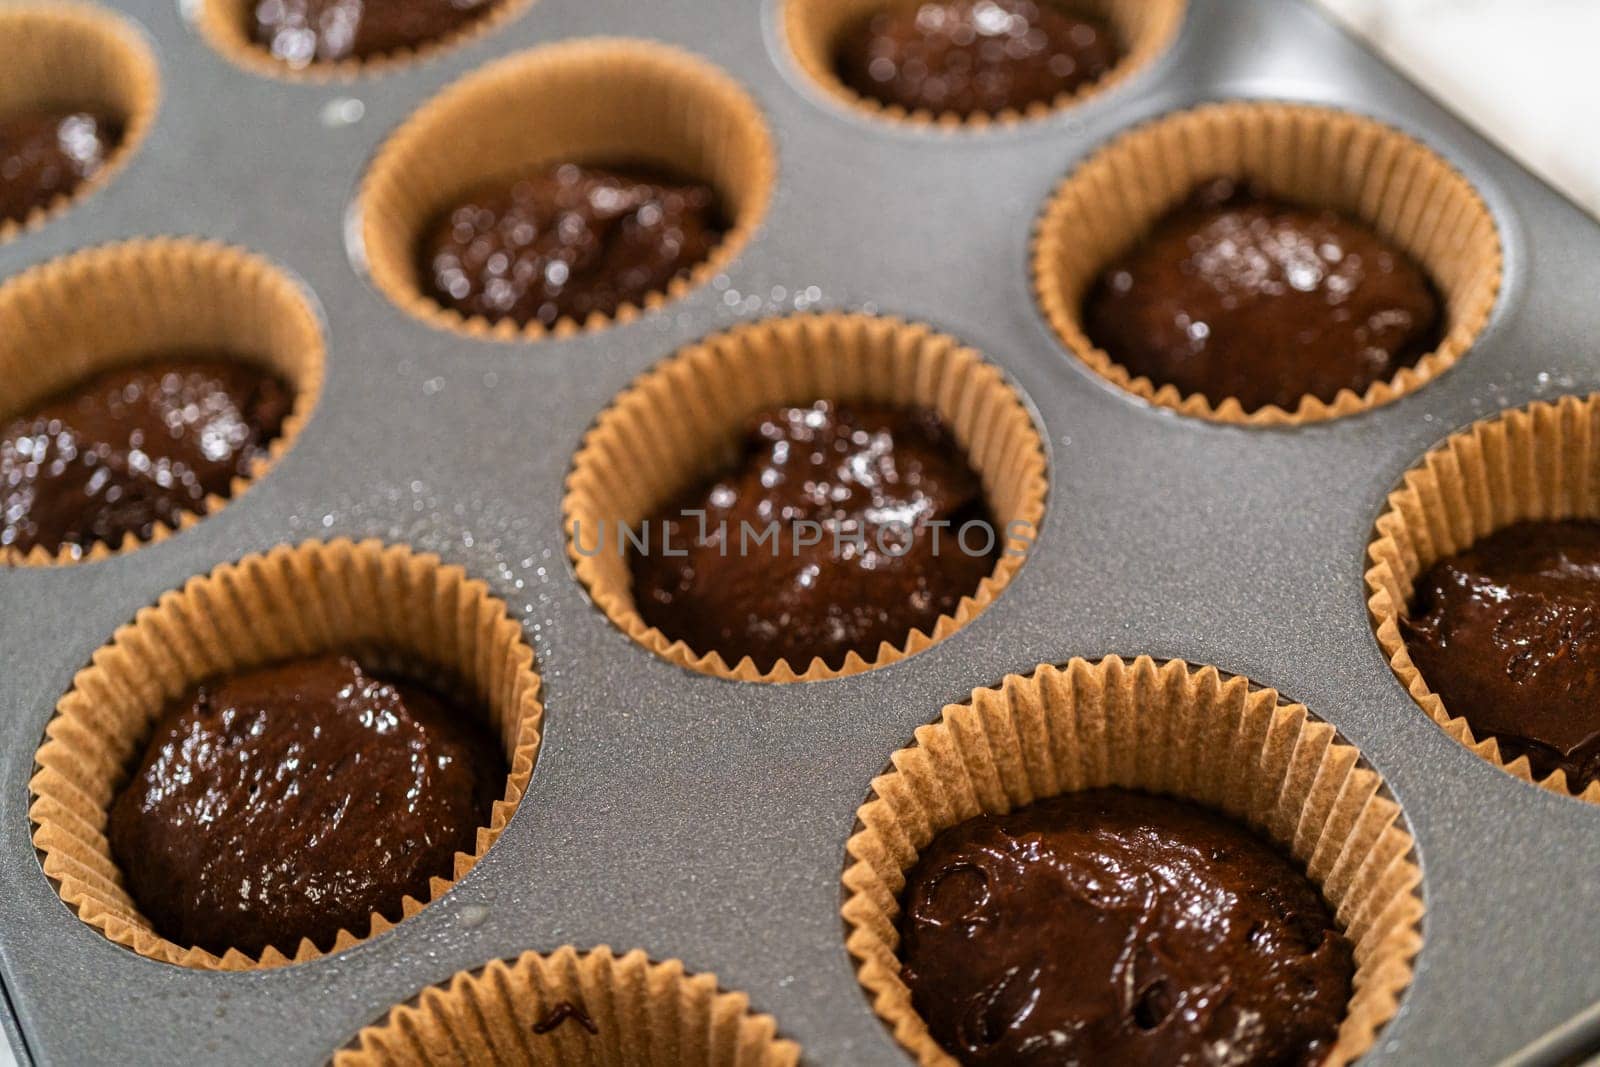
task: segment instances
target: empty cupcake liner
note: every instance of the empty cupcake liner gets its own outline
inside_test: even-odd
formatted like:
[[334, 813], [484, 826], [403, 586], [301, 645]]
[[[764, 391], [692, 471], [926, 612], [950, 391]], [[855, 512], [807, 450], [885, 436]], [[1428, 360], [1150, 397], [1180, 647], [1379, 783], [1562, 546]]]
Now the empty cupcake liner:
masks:
[[779, 1036], [771, 1016], [753, 1013], [745, 995], [721, 991], [714, 976], [689, 974], [678, 960], [656, 963], [638, 949], [619, 957], [603, 946], [587, 953], [566, 945], [550, 955], [528, 952], [513, 961], [496, 961], [479, 970], [458, 973], [447, 983], [424, 990], [412, 1003], [395, 1007], [383, 1021], [363, 1029], [348, 1048], [334, 1055], [334, 1067], [423, 1067], [448, 1064], [521, 1065], [536, 1067], [583, 1064], [599, 1067], [792, 1067], [799, 1062], [799, 1046]]
[[[1295, 104], [1229, 102], [1173, 113], [1119, 136], [1067, 177], [1049, 201], [1036, 228], [1033, 251], [1034, 284], [1039, 303], [1060, 341], [1097, 374], [1151, 404], [1217, 422], [1255, 426], [1300, 425], [1344, 416], [1384, 404], [1418, 389], [1453, 366], [1476, 340], [1496, 302], [1502, 274], [1501, 240], [1489, 209], [1465, 177], [1439, 155], [1409, 135], [1365, 117], [1333, 109]], [[1292, 412], [1273, 405], [1247, 412], [1235, 397], [1214, 402], [1202, 394], [1183, 395], [1176, 387], [1133, 375], [1087, 337], [1081, 318], [1082, 300], [1095, 278], [1203, 181], [1217, 177], [1245, 178], [1286, 200], [1333, 209], [1360, 221], [1413, 257], [1428, 273], [1444, 299], [1446, 332], [1438, 348], [1387, 381], [1375, 382], [1360, 395], [1344, 389], [1329, 403], [1307, 394]]]
[[1372, 1046], [1381, 1027], [1395, 1015], [1421, 944], [1421, 876], [1399, 807], [1356, 750], [1300, 705], [1283, 703], [1276, 692], [1208, 667], [1111, 657], [1097, 662], [1074, 659], [1062, 667], [1043, 665], [1027, 676], [1009, 675], [997, 687], [975, 690], [968, 702], [946, 706], [938, 720], [917, 730], [912, 744], [895, 752], [857, 814], [858, 828], [847, 843], [843, 909], [848, 948], [874, 1009], [903, 1047], [925, 1066], [955, 1063], [933, 1040], [901, 978], [896, 923], [906, 873], [938, 832], [983, 813], [1002, 813], [1062, 793], [1111, 785], [1186, 798], [1245, 823], [1284, 847], [1320, 887], [1355, 949], [1357, 968], [1350, 1007], [1326, 1064], [1347, 1064]]
[[233, 948], [221, 956], [170, 941], [155, 932], [127, 893], [105, 834], [109, 808], [163, 711], [198, 681], [273, 663], [338, 651], [404, 658], [410, 670], [426, 670], [463, 688], [460, 695], [483, 709], [508, 758], [509, 780], [471, 854], [457, 853], [451, 878], [433, 878], [429, 900], [436, 900], [477, 863], [497, 839], [526, 790], [539, 745], [542, 711], [533, 654], [503, 603], [460, 568], [402, 546], [340, 540], [278, 547], [194, 578], [141, 611], [99, 650], [59, 702], [36, 758], [29, 813], [44, 872], [80, 918], [112, 941], [151, 959], [192, 968], [238, 970], [275, 967], [341, 951], [387, 930], [428, 903], [408, 897], [371, 916], [370, 930], [340, 932], [330, 947], [302, 940], [291, 957], [272, 947], [255, 957]]
[[258, 75], [311, 82], [350, 82], [361, 76], [385, 74], [428, 59], [440, 53], [465, 44], [491, 32], [523, 13], [535, 0], [500, 0], [476, 19], [447, 34], [406, 47], [364, 58], [349, 58], [328, 62], [313, 62], [300, 67], [278, 58], [252, 38], [250, 20], [258, 0], [201, 0], [193, 17], [195, 28], [212, 48], [240, 67]]
[[[1453, 738], [1484, 759], [1526, 782], [1534, 781], [1527, 757], [1505, 762], [1494, 737], [1479, 740], [1464, 717], [1453, 716], [1410, 659], [1399, 621], [1408, 612], [1416, 580], [1439, 560], [1462, 551], [1493, 532], [1518, 522], [1577, 518], [1600, 519], [1600, 394], [1538, 403], [1484, 420], [1450, 437], [1426, 454], [1389, 496], [1368, 549], [1371, 566], [1365, 574], [1369, 609], [1379, 644], [1397, 678], [1421, 709]], [[1558, 770], [1536, 784], [1552, 791], [1600, 804], [1600, 782], [1592, 782], [1579, 793], [1570, 788], [1564, 771]]]
[[[688, 346], [635, 381], [600, 416], [576, 455], [562, 504], [570, 559], [593, 600], [616, 626], [659, 657], [700, 672], [745, 681], [780, 682], [812, 681], [854, 674], [899, 661], [945, 638], [982, 612], [1010, 582], [1026, 558], [1027, 540], [1008, 536], [1019, 521], [1036, 534], [1043, 517], [1047, 484], [1042, 440], [1020, 398], [997, 367], [954, 339], [897, 319], [859, 314], [814, 314], [771, 319], [743, 325]], [[620, 551], [579, 552], [577, 537], [592, 546], [597, 530], [635, 525], [676, 495], [732, 460], [748, 419], [765, 408], [821, 399], [927, 407], [937, 412], [980, 477], [993, 518], [1008, 537], [994, 572], [926, 633], [914, 629], [899, 646], [882, 645], [870, 660], [852, 651], [838, 666], [816, 659], [806, 666], [780, 661], [764, 673], [747, 657], [730, 665], [716, 649], [692, 649], [646, 623], [635, 608], [628, 561]]]
[[100, 170], [69, 193], [64, 193], [20, 222], [0, 219], [0, 244], [39, 225], [109, 181], [138, 148], [154, 120], [160, 97], [159, 70], [144, 36], [121, 17], [99, 7], [65, 0], [0, 5], [0, 115], [45, 106], [91, 109], [122, 120], [123, 137]]
[[1070, 5], [1074, 10], [1103, 19], [1114, 29], [1125, 52], [1119, 62], [1101, 79], [1048, 101], [1035, 102], [1023, 110], [1009, 109], [993, 114], [982, 113], [966, 116], [953, 112], [911, 111], [860, 95], [844, 84], [837, 73], [836, 55], [843, 33], [874, 13], [917, 0], [784, 0], [783, 24], [790, 53], [800, 70], [833, 98], [860, 113], [924, 128], [976, 129], [1040, 118], [1116, 86], [1166, 52], [1176, 37], [1184, 19], [1187, 0], [1078, 0]]
[[[363, 180], [358, 200], [361, 253], [375, 285], [399, 306], [432, 325], [483, 338], [536, 339], [551, 334], [560, 338], [634, 319], [701, 284], [722, 269], [748, 241], [766, 213], [776, 170], [772, 139], [754, 102], [736, 82], [701, 58], [675, 48], [640, 40], [593, 38], [550, 45], [510, 56], [464, 77], [418, 110], [380, 149]], [[710, 257], [638, 307], [627, 303], [610, 316], [594, 313], [582, 322], [564, 317], [553, 326], [464, 316], [424, 295], [418, 278], [417, 247], [424, 228], [444, 209], [485, 182], [508, 181], [537, 168], [566, 162], [596, 165], [652, 164], [713, 186], [732, 225]]]
[[[187, 527], [239, 495], [288, 449], [313, 410], [321, 390], [325, 350], [320, 320], [304, 287], [270, 262], [246, 251], [206, 240], [158, 238], [101, 246], [37, 266], [0, 284], [0, 378], [7, 386], [0, 403], [0, 424], [95, 374], [169, 354], [217, 352], [274, 371], [295, 389], [295, 402], [278, 435], [247, 477], [235, 479], [228, 498], [208, 496], [200, 512], [186, 514], [179, 527]], [[147, 544], [129, 533], [120, 545], [65, 546], [54, 555], [37, 546], [28, 554], [0, 546], [0, 564], [47, 565], [100, 559]], [[161, 541], [174, 531], [159, 524], [148, 541]]]

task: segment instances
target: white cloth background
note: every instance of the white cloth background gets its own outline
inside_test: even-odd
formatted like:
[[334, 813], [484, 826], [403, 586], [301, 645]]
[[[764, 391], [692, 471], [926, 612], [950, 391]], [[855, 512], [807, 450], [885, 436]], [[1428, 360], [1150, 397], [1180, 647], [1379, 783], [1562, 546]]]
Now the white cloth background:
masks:
[[1318, 0], [1398, 67], [1529, 167], [1597, 216], [1600, 211], [1600, 0]]

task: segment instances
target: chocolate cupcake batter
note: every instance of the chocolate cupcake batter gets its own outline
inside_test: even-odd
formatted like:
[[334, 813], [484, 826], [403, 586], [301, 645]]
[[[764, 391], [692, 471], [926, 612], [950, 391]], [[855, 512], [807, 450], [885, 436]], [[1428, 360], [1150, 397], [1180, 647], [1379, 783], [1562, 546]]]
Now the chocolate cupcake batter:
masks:
[[1579, 791], [1600, 778], [1600, 521], [1523, 522], [1495, 532], [1466, 551], [1437, 562], [1418, 580], [1411, 615], [1400, 623], [1412, 661], [1451, 715], [1465, 717], [1478, 737], [1494, 736], [1506, 761], [1526, 755], [1537, 779], [1564, 769], [1569, 786]]
[[940, 833], [922, 853], [902, 896], [900, 959], [915, 1007], [940, 1045], [966, 1065], [1172, 1064], [1309, 1065], [1321, 1063], [1334, 1040], [1352, 991], [1353, 951], [1313, 884], [1268, 843], [1225, 818], [1188, 803], [1114, 789], [1100, 789], [1042, 801], [1003, 816], [979, 816]]
[[600, 1029], [585, 1011], [582, 1006], [566, 1000], [557, 1002], [539, 1022], [535, 1023], [532, 1029], [534, 1034], [543, 1035], [553, 1031], [570, 1021], [592, 1035], [598, 1035]]
[[452, 33], [483, 16], [502, 0], [255, 0], [251, 16], [251, 35], [254, 41], [291, 66], [303, 67], [315, 62], [330, 62], [350, 58], [363, 59], [436, 40]]
[[[717, 478], [682, 495], [648, 520], [649, 549], [630, 554], [635, 598], [643, 619], [702, 654], [716, 650], [731, 665], [748, 655], [762, 671], [784, 658], [798, 672], [817, 657], [837, 667], [852, 650], [871, 660], [883, 642], [901, 645], [914, 628], [927, 632], [992, 572], [1005, 531], [970, 532], [963, 549], [958, 532], [968, 521], [988, 522], [980, 480], [934, 412], [923, 409], [837, 406], [822, 400], [809, 406], [772, 409], [753, 418], [738, 460]], [[777, 524], [773, 538], [757, 543], [769, 524]], [[685, 511], [704, 511], [704, 525]]]
[[707, 184], [679, 182], [640, 170], [601, 170], [567, 163], [501, 186], [482, 189], [450, 208], [425, 234], [421, 248], [421, 273], [427, 293], [440, 303], [466, 315], [550, 326], [563, 316], [581, 321], [594, 312], [610, 316], [624, 303], [639, 304], [708, 257], [723, 236], [724, 225], [716, 193]]
[[1031, 104], [1049, 102], [1103, 77], [1119, 60], [1122, 50], [1109, 26], [1054, 0], [937, 0], [921, 3], [896, 3], [864, 19], [842, 37], [835, 62], [842, 82], [859, 95], [910, 111], [953, 112], [961, 116], [1024, 109]]
[[303, 936], [325, 950], [341, 928], [364, 935], [373, 911], [397, 918], [404, 895], [427, 901], [430, 877], [453, 877], [455, 852], [474, 850], [477, 827], [487, 826], [493, 801], [502, 794], [508, 768], [479, 717], [445, 702], [420, 686], [376, 679], [350, 657], [326, 656], [260, 669], [201, 684], [169, 707], [109, 815], [108, 840], [132, 897], [160, 934], [175, 942], [220, 954], [233, 947], [255, 956], [270, 945], [291, 956]]
[[1441, 333], [1440, 299], [1425, 272], [1401, 251], [1359, 224], [1330, 211], [1288, 204], [1226, 178], [1199, 185], [1184, 204], [1162, 219], [1144, 240], [1108, 267], [1093, 286], [1083, 308], [1088, 337], [1134, 375], [1207, 397], [1214, 405], [1235, 396], [1248, 412], [1272, 405], [1292, 412], [1307, 394], [1330, 403], [1343, 388], [1362, 394], [1374, 381], [1387, 380], [1437, 346]]
[[120, 122], [84, 111], [33, 111], [0, 119], [0, 221], [23, 221], [36, 209], [48, 206], [59, 196], [70, 193], [102, 168], [123, 137]]
[[70, 545], [84, 549], [98, 541], [117, 547], [127, 534], [148, 538], [158, 522], [174, 527], [184, 512], [203, 513], [208, 495], [228, 495], [233, 478], [246, 475], [277, 434], [292, 405], [292, 390], [270, 374], [239, 362], [221, 359], [173, 359], [105, 372], [52, 398], [25, 415], [0, 424], [0, 544], [26, 553], [37, 545], [52, 553]]

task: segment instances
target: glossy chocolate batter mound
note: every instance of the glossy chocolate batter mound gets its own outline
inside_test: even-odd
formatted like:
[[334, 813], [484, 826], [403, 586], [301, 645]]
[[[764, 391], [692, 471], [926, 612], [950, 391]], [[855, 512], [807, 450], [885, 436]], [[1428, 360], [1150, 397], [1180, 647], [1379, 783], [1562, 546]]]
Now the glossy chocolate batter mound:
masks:
[[330, 62], [350, 58], [363, 59], [436, 40], [457, 31], [490, 11], [501, 0], [255, 0], [250, 19], [251, 39], [291, 66], [303, 67], [315, 62]]
[[837, 51], [836, 67], [843, 83], [860, 95], [912, 111], [953, 112], [963, 116], [1023, 109], [1036, 102], [1046, 103], [1104, 76], [1123, 54], [1111, 28], [1102, 21], [1074, 13], [1068, 5], [1048, 0], [938, 0], [918, 4], [897, 3], [864, 19], [843, 36]]
[[902, 903], [900, 959], [916, 1007], [937, 1041], [963, 1064], [1050, 1067], [1083, 1064], [1309, 1065], [1321, 1063], [1334, 1040], [1352, 991], [1353, 952], [1312, 882], [1270, 844], [1222, 816], [1185, 802], [1105, 788], [1039, 802], [1005, 816], [980, 816], [942, 832], [925, 850], [909, 876]]
[[36, 209], [50, 205], [58, 196], [72, 192], [78, 185], [98, 172], [122, 139], [122, 124], [107, 117], [80, 111], [39, 111], [0, 118], [0, 220], [22, 221]]
[[1525, 754], [1539, 779], [1561, 768], [1576, 791], [1600, 778], [1600, 521], [1563, 521], [1512, 525], [1435, 564], [1418, 580], [1410, 618], [1401, 620], [1404, 638], [1414, 664], [1450, 714], [1465, 717], [1477, 736], [1494, 735], [1507, 762]]
[[724, 225], [716, 193], [706, 184], [680, 182], [638, 169], [603, 170], [566, 164], [527, 176], [508, 185], [482, 189], [450, 208], [425, 233], [420, 252], [425, 290], [437, 301], [466, 315], [550, 326], [564, 316], [582, 322], [590, 313], [612, 314], [624, 303], [638, 304], [708, 257], [723, 237]]
[[133, 899], [163, 937], [220, 954], [231, 947], [255, 955], [270, 945], [292, 956], [302, 936], [327, 949], [341, 928], [364, 935], [374, 911], [397, 918], [404, 895], [427, 901], [430, 877], [453, 877], [453, 854], [474, 849], [477, 828], [488, 825], [492, 802], [503, 794], [507, 769], [500, 750], [477, 715], [448, 704], [419, 685], [379, 680], [348, 657], [325, 655], [202, 683], [169, 707], [110, 813], [108, 839]]
[[127, 533], [146, 539], [158, 521], [174, 527], [184, 512], [203, 512], [208, 495], [228, 495], [233, 478], [245, 475], [279, 432], [294, 400], [290, 387], [264, 371], [227, 359], [162, 360], [101, 374], [53, 398], [26, 415], [0, 424], [0, 544], [26, 552], [38, 545], [53, 553], [65, 546], [87, 547], [100, 540], [117, 547]]
[[[764, 671], [781, 659], [803, 671], [815, 656], [836, 667], [851, 649], [872, 660], [882, 642], [901, 645], [914, 627], [929, 633], [939, 616], [950, 613], [993, 569], [1005, 531], [994, 529], [994, 543], [975, 527], [962, 549], [957, 533], [967, 521], [988, 522], [981, 482], [936, 414], [924, 409], [846, 407], [821, 400], [809, 406], [772, 409], [753, 418], [737, 462], [712, 481], [686, 493], [649, 519], [649, 550], [630, 553], [636, 603], [644, 620], [698, 652], [718, 651], [730, 665], [747, 655]], [[756, 541], [774, 521], [778, 532], [764, 543]], [[685, 511], [705, 511], [703, 539], [701, 520]]]
[[1441, 301], [1424, 270], [1366, 227], [1330, 211], [1291, 205], [1225, 178], [1199, 186], [1184, 204], [1158, 222], [1152, 233], [1103, 272], [1084, 302], [1085, 327], [1091, 339], [1132, 374], [1206, 396], [1214, 405], [1235, 396], [1249, 412], [1272, 404], [1292, 412], [1306, 394], [1330, 403], [1342, 388], [1358, 393], [1414, 364], [1437, 345], [1441, 335]]

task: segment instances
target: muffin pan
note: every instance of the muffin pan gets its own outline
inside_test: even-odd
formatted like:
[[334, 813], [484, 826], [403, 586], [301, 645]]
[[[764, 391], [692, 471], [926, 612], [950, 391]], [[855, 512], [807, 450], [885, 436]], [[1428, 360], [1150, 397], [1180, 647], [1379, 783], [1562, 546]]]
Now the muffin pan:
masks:
[[[453, 973], [530, 951], [640, 949], [743, 994], [817, 1065], [909, 1063], [859, 986], [840, 913], [846, 842], [872, 779], [943, 706], [1040, 664], [1117, 654], [1204, 663], [1277, 689], [1335, 727], [1384, 778], [1417, 845], [1425, 913], [1415, 977], [1363, 1063], [1491, 1063], [1528, 1045], [1600, 1000], [1600, 881], [1585, 873], [1600, 829], [1600, 807], [1534, 787], [1481, 760], [1428, 719], [1392, 673], [1372, 630], [1363, 575], [1375, 521], [1405, 472], [1449, 433], [1508, 408], [1600, 389], [1600, 228], [1307, 7], [1283, 0], [1192, 0], [1169, 50], [1108, 90], [1040, 118], [972, 130], [917, 127], [861, 112], [812, 82], [787, 49], [781, 0], [664, 5], [542, 0], [453, 47], [331, 83], [260, 77], [213, 50], [172, 0], [126, 0], [119, 7], [147, 33], [161, 70], [162, 104], [138, 152], [93, 195], [0, 247], [0, 277], [76, 251], [138, 236], [197, 236], [243, 247], [303, 280], [324, 322], [327, 353], [322, 396], [294, 442], [246, 493], [173, 537], [95, 562], [0, 569], [0, 957], [8, 1035], [23, 1062], [324, 1062], [364, 1026]], [[185, 581], [276, 544], [375, 536], [458, 564], [508, 604], [537, 656], [545, 734], [527, 793], [498, 841], [450, 891], [396, 928], [339, 953], [276, 969], [224, 974], [153, 961], [118, 946], [72, 914], [44, 874], [31, 838], [29, 781], [56, 702], [118, 627]], [[882, 669], [812, 684], [753, 685], [688, 671], [637, 645], [588, 600], [568, 561], [561, 505], [573, 458], [598, 415], [639, 375], [683, 347], [749, 320], [818, 309], [892, 314], [970, 344], [1012, 378], [1045, 438], [1050, 484], [1040, 536], [1005, 590], [981, 614], [937, 644]], [[1503, 281], [1485, 329], [1449, 371], [1384, 407], [1292, 430], [1228, 426], [1153, 408], [1099, 378], [1057, 340], [1034, 297], [1030, 250], [1039, 214], [1063, 177], [1123, 130], [1177, 109], [1236, 98], [1287, 100], [1350, 109], [1410, 133], [1460, 170], [1489, 206], [1503, 245]], [[458, 77], [525, 48], [595, 34], [653, 39], [697, 52], [748, 89], [776, 139], [777, 176], [765, 219], [720, 273], [661, 307], [596, 331], [539, 340], [476, 338], [434, 328], [400, 311], [363, 273], [355, 199], [370, 159], [410, 115]], [[1600, 1043], [1593, 1018], [1544, 1046], [1539, 1063]]]

